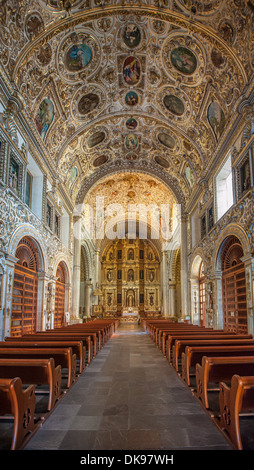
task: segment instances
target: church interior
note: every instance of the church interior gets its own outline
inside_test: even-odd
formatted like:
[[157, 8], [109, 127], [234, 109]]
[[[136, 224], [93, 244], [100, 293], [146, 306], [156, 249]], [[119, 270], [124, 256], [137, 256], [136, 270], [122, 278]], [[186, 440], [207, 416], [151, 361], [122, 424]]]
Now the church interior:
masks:
[[[28, 439], [27, 449], [46, 449], [55, 435], [54, 449], [120, 449], [182, 449], [254, 449], [254, 420], [248, 419], [246, 440], [242, 444], [224, 409], [224, 428], [213, 422], [204, 398], [186, 379], [185, 350], [179, 353], [180, 369], [170, 353], [169, 337], [191, 335], [188, 339], [215, 341], [211, 347], [231, 347], [231, 355], [225, 366], [225, 379], [214, 370], [219, 397], [228, 395], [223, 387], [236, 388], [236, 377], [248, 378], [242, 392], [242, 408], [245, 395], [248, 410], [254, 412], [254, 341], [253, 337], [254, 263], [254, 1], [245, 0], [1, 0], [0, 5], [0, 396], [0, 449], [7, 445], [5, 437], [14, 427], [6, 419], [12, 387], [20, 397], [22, 392], [10, 380], [22, 376], [20, 361], [28, 361], [30, 369], [39, 360], [38, 341], [54, 359], [57, 373], [60, 346], [65, 349], [65, 360], [71, 349], [80, 368], [76, 379], [69, 375], [63, 398], [58, 397], [44, 417], [45, 423], [29, 428], [16, 445], [24, 448], [24, 439]], [[83, 409], [86, 392], [100, 397], [119, 386], [119, 393], [112, 393], [111, 399], [120, 413], [118, 429], [108, 405], [101, 414]], [[159, 413], [158, 388], [162, 383], [171, 390], [171, 401], [162, 413], [164, 419], [172, 413], [180, 417], [172, 432]], [[57, 416], [63, 408], [77, 415], [70, 428], [61, 428]], [[138, 386], [137, 395], [144, 405], [141, 423], [129, 385]], [[197, 384], [209, 355], [206, 351], [195, 367]], [[25, 374], [20, 388], [30, 390], [42, 382], [33, 380]], [[248, 363], [240, 366], [235, 358], [237, 347]], [[157, 405], [153, 417], [148, 401], [148, 391]], [[82, 342], [85, 352], [83, 369], [81, 350], [73, 340]], [[191, 417], [205, 427], [185, 424]], [[193, 440], [198, 428], [205, 440]], [[115, 431], [126, 432], [124, 444]], [[29, 407], [45, 405], [45, 395], [38, 404]], [[129, 393], [125, 403], [124, 382]], [[126, 369], [129, 379], [121, 378]]]

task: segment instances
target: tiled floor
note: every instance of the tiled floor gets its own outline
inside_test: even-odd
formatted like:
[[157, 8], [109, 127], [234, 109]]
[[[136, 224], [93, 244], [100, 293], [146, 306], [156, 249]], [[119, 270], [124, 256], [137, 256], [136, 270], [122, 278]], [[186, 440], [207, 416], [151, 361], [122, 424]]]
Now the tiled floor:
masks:
[[142, 329], [136, 325], [120, 325], [115, 335], [111, 338], [59, 404], [26, 446], [26, 450], [53, 449], [78, 450], [143, 450], [152, 449], [157, 450], [166, 449], [175, 450], [179, 449], [222, 450], [231, 449], [222, 435], [178, 376]]

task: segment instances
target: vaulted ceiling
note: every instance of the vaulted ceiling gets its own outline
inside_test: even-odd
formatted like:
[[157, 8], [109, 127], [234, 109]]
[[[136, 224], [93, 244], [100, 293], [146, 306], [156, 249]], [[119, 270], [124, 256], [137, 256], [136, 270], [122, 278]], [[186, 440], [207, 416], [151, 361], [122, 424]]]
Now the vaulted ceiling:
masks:
[[83, 201], [87, 192], [105, 176], [125, 172], [143, 173], [154, 177], [168, 186], [177, 202], [185, 204], [194, 188], [205, 178], [221, 143], [236, 117], [236, 106], [250, 81], [254, 70], [253, 47], [253, 2], [245, 0], [207, 0], [203, 1], [177, 0], [118, 1], [114, 0], [41, 0], [24, 1], [3, 0], [0, 6], [0, 18], [2, 25], [0, 40], [1, 59], [6, 75], [11, 81], [24, 115], [28, 121], [52, 173], [73, 204]]

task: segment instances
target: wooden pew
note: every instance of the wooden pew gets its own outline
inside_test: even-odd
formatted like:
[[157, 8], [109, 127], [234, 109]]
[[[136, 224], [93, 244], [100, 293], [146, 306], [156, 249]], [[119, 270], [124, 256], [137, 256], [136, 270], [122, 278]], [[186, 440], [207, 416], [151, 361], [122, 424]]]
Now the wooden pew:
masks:
[[[172, 353], [174, 345], [176, 341], [185, 340], [196, 340], [209, 339], [209, 338], [213, 339], [217, 337], [221, 337], [226, 338], [224, 337], [229, 336], [232, 338], [237, 338], [237, 335], [234, 333], [229, 333], [222, 330], [216, 330], [212, 331], [203, 331], [187, 332], [183, 332], [168, 334], [164, 335], [163, 338], [162, 352], [164, 356], [168, 358], [169, 362], [172, 362], [173, 355]], [[250, 339], [252, 338], [250, 334]]]
[[212, 328], [199, 327], [195, 325], [185, 325], [180, 328], [178, 327], [173, 327], [169, 329], [168, 328], [164, 329], [160, 329], [159, 327], [155, 333], [155, 344], [161, 351], [163, 342], [163, 337], [172, 334], [178, 334], [176, 333], [182, 334], [186, 333], [187, 334], [198, 334], [207, 333], [215, 331], [219, 331], [217, 330], [212, 330]]
[[[74, 332], [72, 333], [71, 331], [67, 332], [63, 332], [55, 330], [49, 331], [51, 330], [46, 330], [48, 331], [38, 332], [31, 334], [35, 337], [39, 337], [44, 338], [45, 342], [47, 339], [47, 341], [53, 339], [53, 340], [58, 339], [63, 341], [64, 340], [86, 340], [86, 338], [90, 338], [90, 360], [96, 356], [98, 351], [97, 344], [97, 338], [96, 333], [89, 333], [79, 332], [81, 333]], [[21, 336], [26, 339], [26, 338], [30, 337], [30, 334], [26, 335]]]
[[223, 357], [212, 357], [202, 356], [202, 364], [196, 364], [196, 390], [195, 394], [201, 401], [203, 405], [206, 409], [209, 409], [209, 405], [208, 394], [211, 389], [208, 388], [210, 383], [217, 384], [217, 388], [213, 388], [212, 391], [219, 391], [219, 383], [222, 382], [231, 380], [232, 376], [236, 374], [247, 376], [254, 374], [254, 354], [253, 356]]
[[182, 367], [181, 376], [185, 383], [190, 386], [191, 369], [194, 369], [194, 373], [196, 370], [196, 364], [202, 363], [202, 357], [205, 356], [219, 357], [242, 356], [250, 356], [254, 355], [254, 344], [243, 344], [241, 345], [233, 345], [229, 346], [223, 345], [214, 346], [209, 345], [197, 346], [186, 346], [185, 350], [182, 354]]
[[14, 348], [9, 347], [5, 348], [0, 348], [0, 358], [7, 359], [12, 359], [16, 358], [25, 359], [42, 359], [53, 358], [56, 366], [60, 365], [62, 373], [64, 368], [67, 368], [67, 388], [70, 388], [72, 384], [76, 379], [76, 354], [73, 354], [72, 348], [68, 347], [62, 348]]
[[73, 341], [78, 341], [78, 342], [82, 341], [85, 345], [87, 358], [85, 359], [88, 365], [91, 361], [92, 351], [91, 338], [92, 337], [88, 336], [82, 339], [75, 339], [67, 337], [66, 336], [62, 337], [58, 335], [53, 337], [53, 335], [49, 335], [47, 336], [46, 334], [42, 336], [36, 333], [32, 334], [30, 334], [19, 337], [5, 337], [5, 341], [3, 342], [18, 342], [22, 341], [27, 342], [33, 342], [37, 343], [42, 342], [50, 342], [57, 343], [64, 342], [72, 348], [71, 344]]
[[[46, 385], [49, 387], [48, 393], [49, 395], [47, 411], [52, 410], [61, 393], [61, 366], [55, 366], [54, 358], [44, 359], [6, 359], [0, 358], [0, 377], [7, 379], [7, 378], [20, 377], [23, 384]], [[36, 387], [34, 392], [37, 392]]]
[[0, 351], [2, 347], [3, 348], [40, 348], [40, 349], [44, 348], [48, 349], [49, 348], [60, 348], [71, 347], [79, 363], [79, 373], [82, 373], [86, 366], [86, 348], [83, 341], [44, 341], [39, 339], [35, 342], [33, 338], [30, 338], [30, 341], [25, 340], [21, 337], [13, 338], [13, 341], [6, 341], [0, 342]]
[[237, 345], [246, 344], [254, 344], [254, 338], [250, 335], [233, 335], [229, 334], [227, 335], [223, 335], [213, 336], [213, 338], [201, 339], [190, 339], [190, 338], [183, 340], [176, 340], [172, 348], [172, 362], [175, 369], [179, 372], [179, 365], [182, 354], [187, 346], [192, 346], [213, 345], [217, 346], [222, 345], [229, 345], [233, 344]]
[[230, 386], [223, 382], [220, 383], [220, 392], [219, 396], [220, 410], [220, 418], [219, 425], [220, 427], [230, 439], [234, 448], [238, 450], [243, 450], [242, 440], [240, 426], [240, 413], [249, 413], [254, 411], [254, 376], [240, 376], [236, 374], [232, 377]]
[[22, 388], [22, 380], [18, 377], [8, 379], [0, 378], [0, 414], [2, 418], [6, 418], [9, 415], [13, 416], [13, 426], [12, 439], [10, 447], [10, 450], [19, 450], [29, 433], [34, 432], [35, 426], [34, 414], [36, 401], [35, 394], [35, 385], [30, 385], [25, 389]]

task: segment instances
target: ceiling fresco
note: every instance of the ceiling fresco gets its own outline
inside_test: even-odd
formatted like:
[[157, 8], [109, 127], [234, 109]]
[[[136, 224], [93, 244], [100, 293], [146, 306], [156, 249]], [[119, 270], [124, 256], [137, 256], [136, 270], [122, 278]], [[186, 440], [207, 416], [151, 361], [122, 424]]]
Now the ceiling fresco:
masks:
[[242, 95], [254, 72], [253, 45], [253, 2], [236, 0], [208, 0], [204, 1], [178, 0], [148, 0], [144, 2], [108, 0], [40, 0], [24, 1], [4, 0], [0, 7], [0, 17], [3, 33], [0, 37], [2, 63], [21, 104], [22, 111], [28, 120], [52, 172], [72, 203], [83, 201], [87, 192], [96, 184], [100, 189], [100, 179], [121, 172], [145, 173], [147, 179], [152, 175], [171, 188], [175, 200], [184, 203], [198, 184], [205, 179], [217, 149], [236, 116], [235, 104]]

